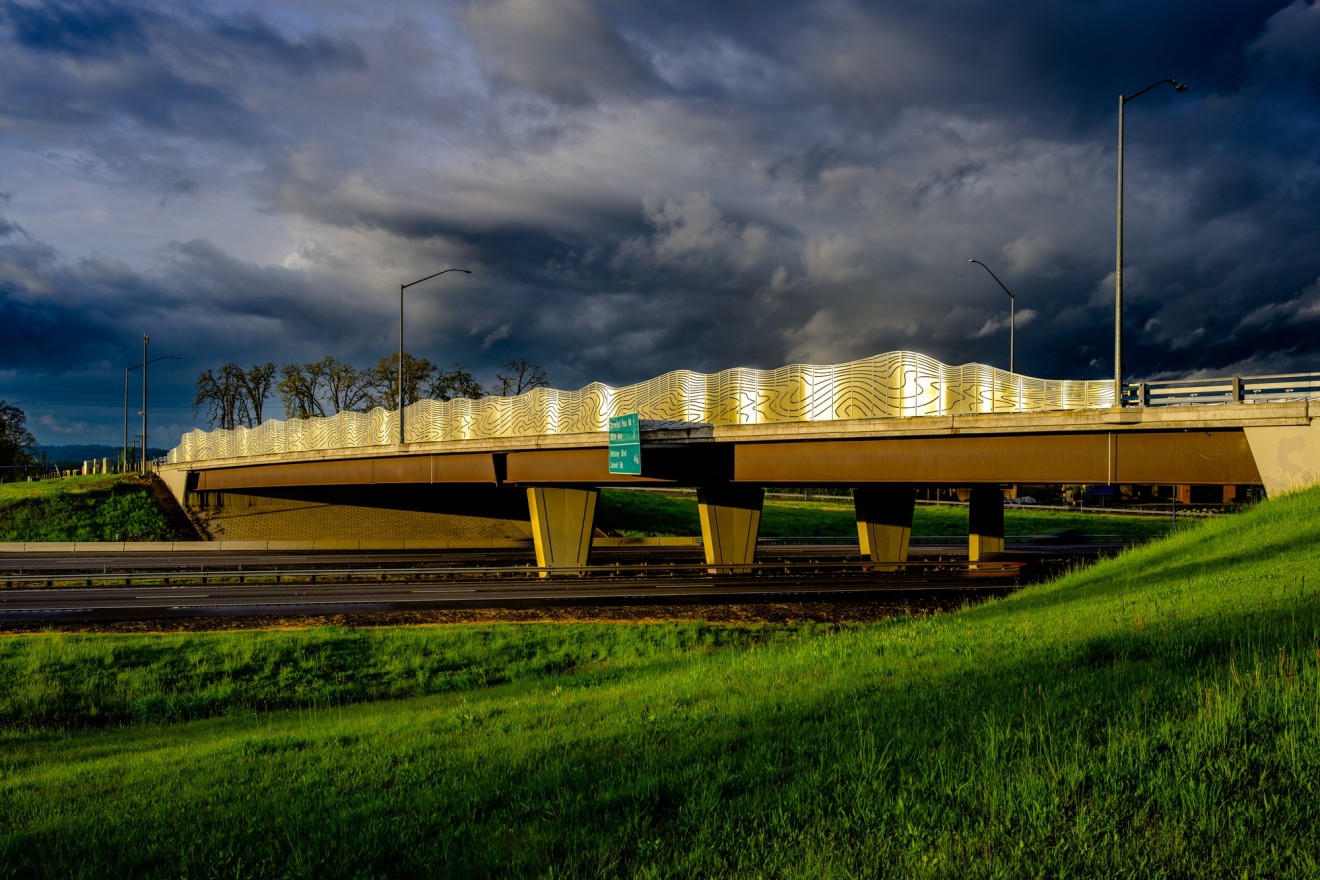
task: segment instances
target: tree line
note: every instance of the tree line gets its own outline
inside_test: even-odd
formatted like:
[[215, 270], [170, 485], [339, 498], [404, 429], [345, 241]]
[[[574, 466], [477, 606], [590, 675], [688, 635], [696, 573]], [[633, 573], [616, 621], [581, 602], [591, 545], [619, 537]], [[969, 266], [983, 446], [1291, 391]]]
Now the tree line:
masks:
[[27, 415], [23, 409], [0, 399], [0, 466], [8, 468], [18, 468], [33, 464], [35, 460], [34, 453], [35, 439], [26, 426]]
[[[194, 414], [204, 410], [208, 423], [217, 428], [256, 427], [266, 418], [266, 403], [277, 394], [287, 418], [329, 417], [343, 411], [366, 412], [376, 407], [399, 409], [399, 355], [384, 357], [373, 368], [361, 369], [331, 356], [306, 364], [286, 364], [278, 368], [271, 362], [254, 364], [245, 369], [235, 362], [201, 372], [195, 386]], [[446, 370], [427, 359], [403, 353], [403, 399], [406, 404], [422, 399], [447, 400], [488, 396], [513, 396], [549, 384], [543, 369], [525, 358], [506, 360], [494, 386], [484, 388], [460, 362]]]

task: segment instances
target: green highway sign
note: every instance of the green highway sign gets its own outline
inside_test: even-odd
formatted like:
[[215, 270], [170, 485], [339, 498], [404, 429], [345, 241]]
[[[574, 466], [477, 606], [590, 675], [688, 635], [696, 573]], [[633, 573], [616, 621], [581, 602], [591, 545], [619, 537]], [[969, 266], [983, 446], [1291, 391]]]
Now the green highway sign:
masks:
[[641, 475], [640, 432], [640, 418], [638, 412], [609, 418], [609, 474]]

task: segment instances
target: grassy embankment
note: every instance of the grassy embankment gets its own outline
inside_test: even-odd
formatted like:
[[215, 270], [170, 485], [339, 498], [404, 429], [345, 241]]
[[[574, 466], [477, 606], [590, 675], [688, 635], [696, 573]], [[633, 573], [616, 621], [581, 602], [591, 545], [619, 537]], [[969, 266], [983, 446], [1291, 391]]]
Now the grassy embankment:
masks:
[[[700, 535], [696, 497], [641, 491], [603, 490], [597, 506], [596, 526], [614, 534], [633, 536]], [[1165, 535], [1172, 529], [1171, 520], [1161, 517], [1109, 515], [1012, 507], [1005, 509], [1005, 531], [1008, 536], [1041, 535], [1066, 527], [1084, 535], [1102, 535], [1141, 539]], [[766, 500], [760, 528], [761, 537], [857, 537], [855, 514], [851, 499], [823, 500], [800, 500], [773, 498]], [[914, 512], [913, 536], [966, 536], [969, 518], [966, 506], [918, 505]], [[1192, 521], [1186, 518], [1179, 521], [1180, 527]]]
[[0, 485], [0, 541], [11, 542], [133, 541], [170, 540], [173, 535], [166, 518], [142, 481], [134, 475], [95, 475]]
[[46, 635], [0, 638], [0, 876], [544, 876], [1315, 877], [1320, 869], [1320, 675], [1319, 490], [1193, 527], [1069, 576], [960, 613], [852, 627], [579, 626], [545, 625], [233, 633], [161, 637]]

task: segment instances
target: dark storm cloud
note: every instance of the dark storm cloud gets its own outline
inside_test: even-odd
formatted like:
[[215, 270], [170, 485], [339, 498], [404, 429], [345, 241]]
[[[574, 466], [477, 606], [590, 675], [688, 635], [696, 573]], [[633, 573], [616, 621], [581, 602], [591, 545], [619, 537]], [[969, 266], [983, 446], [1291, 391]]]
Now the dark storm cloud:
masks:
[[[7, 3], [0, 14], [1, 148], [7, 149], [2, 307], [46, 333], [94, 314], [102, 330], [65, 343], [59, 361], [28, 348], [33, 374], [124, 359], [148, 325], [155, 340], [182, 339], [196, 365], [341, 356], [365, 366], [392, 349], [398, 284], [451, 265], [474, 269], [409, 293], [409, 347], [444, 364], [460, 359], [490, 380], [504, 358], [525, 356], [544, 365], [556, 386], [633, 382], [671, 370], [840, 361], [903, 347], [952, 363], [1008, 361], [1005, 295], [968, 258], [984, 260], [1018, 296], [1017, 365], [1033, 375], [1104, 378], [1112, 368], [1116, 98], [1173, 75], [1191, 90], [1157, 89], [1127, 107], [1125, 358], [1130, 376], [1307, 369], [1320, 365], [1320, 61], [1320, 11], [1314, 2], [1023, 3], [909, 2], [592, 2], [588, 0], [490, 0], [461, 4], [226, 0], [223, 9], [142, 0], [109, 4]], [[117, 259], [114, 242], [150, 237], [152, 258]], [[104, 339], [123, 338], [124, 352], [106, 356]]]
[[0, 6], [0, 13], [11, 24], [17, 44], [28, 49], [78, 58], [99, 57], [143, 50], [147, 44], [142, 26], [143, 13], [114, 3], [97, 2], [59, 2], [38, 4], [8, 2]]
[[0, 63], [7, 87], [6, 114], [43, 123], [90, 126], [122, 116], [147, 129], [181, 133], [209, 139], [249, 140], [264, 136], [279, 121], [259, 118], [239, 98], [241, 84], [269, 68], [297, 76], [364, 67], [362, 53], [350, 42], [313, 34], [299, 41], [285, 38], [254, 13], [227, 18], [176, 14], [168, 5], [158, 9], [139, 4], [68, 2], [19, 3], [10, 1], [0, 7], [0, 25], [7, 24], [18, 52]]
[[0, 376], [7, 371], [21, 371], [30, 375], [56, 375], [100, 361], [116, 348], [111, 303], [100, 298], [106, 287], [96, 279], [103, 274], [91, 261], [73, 265], [67, 264], [53, 248], [34, 240], [26, 232], [0, 214], [0, 316]]
[[[38, 4], [10, 0], [0, 5], [0, 17], [10, 25], [17, 46], [42, 54], [56, 54], [73, 60], [147, 54], [161, 45], [175, 50], [191, 44], [198, 59], [220, 54], [304, 73], [327, 69], [360, 68], [365, 64], [362, 54], [352, 43], [313, 33], [298, 41], [287, 37], [254, 12], [230, 16], [173, 16], [168, 5], [156, 9], [140, 3], [118, 3], [101, 0], [43, 0]], [[187, 7], [178, 11], [187, 14]]]

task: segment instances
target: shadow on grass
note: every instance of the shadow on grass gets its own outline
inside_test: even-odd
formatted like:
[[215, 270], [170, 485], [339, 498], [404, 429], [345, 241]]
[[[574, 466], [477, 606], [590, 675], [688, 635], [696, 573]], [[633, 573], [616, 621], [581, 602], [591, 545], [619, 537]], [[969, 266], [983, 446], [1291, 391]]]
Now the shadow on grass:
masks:
[[[301, 876], [412, 876], [651, 875], [661, 876], [886, 874], [916, 871], [923, 857], [942, 856], [969, 875], [1129, 872], [1140, 867], [1186, 876], [1251, 855], [1265, 874], [1316, 858], [1317, 801], [1295, 782], [1320, 768], [1315, 730], [1297, 732], [1299, 716], [1249, 702], [1252, 692], [1293, 688], [1314, 701], [1317, 671], [1296, 666], [1312, 654], [1320, 615], [1313, 600], [1299, 607], [1220, 616], [1197, 626], [1113, 631], [1000, 656], [895, 668], [879, 631], [841, 632], [800, 645], [768, 648], [764, 664], [727, 657], [661, 659], [622, 682], [568, 675], [471, 693], [317, 712], [289, 712], [107, 734], [125, 752], [158, 747], [160, 760], [142, 757], [125, 776], [101, 780], [96, 801], [31, 817], [12, 826], [0, 855], [46, 851], [45, 876], [80, 865], [117, 873], [239, 873], [237, 865], [307, 865]], [[148, 790], [173, 792], [166, 800], [118, 818], [107, 807]], [[82, 733], [69, 739], [73, 754], [107, 761], [106, 742]], [[1253, 852], [1254, 841], [1287, 838], [1292, 851]], [[1218, 834], [1205, 833], [1206, 808], [1229, 816]], [[838, 657], [838, 667], [808, 662], [816, 649]], [[159, 854], [161, 840], [189, 841], [184, 851]], [[1215, 699], [1242, 704], [1215, 715]], [[9, 788], [7, 808], [22, 790]]]

